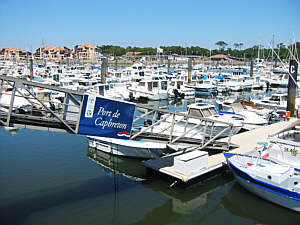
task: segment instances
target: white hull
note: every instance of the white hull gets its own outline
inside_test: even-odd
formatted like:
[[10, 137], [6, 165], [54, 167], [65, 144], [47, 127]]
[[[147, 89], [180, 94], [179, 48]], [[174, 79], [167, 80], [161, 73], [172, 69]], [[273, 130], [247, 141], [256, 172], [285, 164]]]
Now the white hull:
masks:
[[88, 136], [89, 147], [95, 148], [98, 150], [111, 154], [121, 156], [140, 158], [148, 159], [151, 158], [156, 158], [160, 156], [164, 153], [168, 151], [167, 146], [166, 144], [162, 144], [158, 143], [141, 141], [129, 140], [118, 139], [110, 138], [98, 137]]
[[282, 163], [277, 163], [268, 159], [264, 159], [265, 156], [259, 157], [255, 156], [254, 152], [249, 152], [249, 154], [243, 155], [228, 153], [224, 153], [228, 164], [238, 182], [249, 191], [264, 199], [281, 206], [295, 211], [300, 212], [300, 183], [299, 170]]
[[291, 199], [292, 198], [287, 198], [277, 194], [275, 191], [273, 192], [267, 190], [257, 185], [254, 185], [242, 179], [234, 173], [234, 175], [237, 180], [244, 188], [262, 198], [281, 206], [300, 212], [300, 206], [299, 201]]

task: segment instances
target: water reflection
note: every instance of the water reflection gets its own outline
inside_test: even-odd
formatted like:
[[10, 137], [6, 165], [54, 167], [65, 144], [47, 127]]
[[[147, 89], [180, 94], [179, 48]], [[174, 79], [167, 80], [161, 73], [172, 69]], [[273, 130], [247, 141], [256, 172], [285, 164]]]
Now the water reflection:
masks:
[[108, 176], [112, 177], [116, 174], [119, 174], [131, 179], [138, 181], [140, 181], [145, 180], [146, 176], [146, 170], [141, 161], [136, 159], [125, 157], [118, 156], [109, 154], [101, 151], [94, 148], [88, 148], [88, 151], [87, 156], [92, 160], [101, 166], [99, 168], [103, 170]]
[[235, 181], [228, 185], [228, 190], [222, 199], [222, 204], [234, 215], [249, 219], [257, 223], [264, 224], [271, 224], [278, 225], [276, 224], [287, 225], [300, 225], [300, 217], [299, 213], [294, 212], [290, 210], [276, 205], [272, 203], [260, 198], [246, 190]]
[[[234, 180], [232, 174], [228, 171], [223, 172], [222, 174], [208, 180], [193, 184], [192, 186], [184, 186], [176, 185], [171, 188], [170, 185], [172, 180], [168, 179], [162, 179], [162, 177], [149, 177], [142, 165], [142, 161], [121, 157], [111, 156], [105, 153], [99, 152], [93, 149], [89, 149], [88, 155], [90, 159], [95, 160], [106, 171], [107, 175], [117, 174], [141, 182], [142, 187], [153, 191], [153, 196], [157, 198], [163, 197], [159, 204], [154, 207], [150, 210], [143, 211], [143, 215], [138, 221], [132, 224], [172, 224], [176, 223], [189, 224], [215, 224], [223, 220], [230, 221], [229, 224], [251, 224], [255, 223], [260, 224], [299, 224], [300, 220], [300, 215], [289, 210], [280, 207], [259, 198], [245, 190]], [[150, 196], [144, 196], [144, 204], [151, 204]], [[221, 215], [219, 219], [216, 215]], [[293, 218], [292, 222], [289, 218]]]

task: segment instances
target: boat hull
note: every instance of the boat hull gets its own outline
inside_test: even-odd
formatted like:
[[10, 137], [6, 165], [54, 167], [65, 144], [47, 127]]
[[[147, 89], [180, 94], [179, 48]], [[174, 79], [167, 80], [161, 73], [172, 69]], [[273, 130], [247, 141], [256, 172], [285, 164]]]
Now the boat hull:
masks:
[[[120, 139], [116, 140], [112, 138], [98, 138], [88, 137], [88, 141], [89, 147], [114, 155], [129, 157], [139, 158], [144, 159], [156, 158], [161, 156], [169, 151], [167, 147], [167, 146], [168, 145], [149, 142], [136, 141], [130, 140], [122, 140]], [[151, 146], [152, 144], [156, 146]]]
[[297, 194], [292, 192], [288, 190], [287, 190], [270, 185], [266, 183], [253, 178], [247, 174], [237, 168], [233, 165], [227, 160], [227, 162], [234, 176], [240, 185], [250, 192], [262, 198], [280, 206], [299, 212], [300, 212], [300, 200], [299, 198], [295, 198], [292, 196]]

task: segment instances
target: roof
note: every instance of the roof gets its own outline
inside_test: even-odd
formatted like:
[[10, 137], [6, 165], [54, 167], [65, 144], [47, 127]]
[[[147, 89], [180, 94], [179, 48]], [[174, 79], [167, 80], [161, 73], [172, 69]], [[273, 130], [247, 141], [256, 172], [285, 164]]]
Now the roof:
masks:
[[96, 46], [89, 44], [82, 44], [84, 45], [78, 45], [74, 47], [76, 48], [98, 48]]
[[16, 51], [25, 52], [29, 52], [27, 51], [22, 49], [16, 48], [4, 48], [0, 50], [12, 51]]
[[126, 53], [122, 56], [136, 55], [138, 55], [142, 54], [142, 52], [138, 52], [130, 51]]
[[242, 58], [234, 57], [222, 54], [216, 54], [218, 55], [214, 55], [209, 58], [214, 59], [227, 59], [240, 60], [244, 60]]
[[222, 54], [219, 54], [212, 56], [209, 58], [216, 59], [226, 59], [231, 58], [229, 56]]

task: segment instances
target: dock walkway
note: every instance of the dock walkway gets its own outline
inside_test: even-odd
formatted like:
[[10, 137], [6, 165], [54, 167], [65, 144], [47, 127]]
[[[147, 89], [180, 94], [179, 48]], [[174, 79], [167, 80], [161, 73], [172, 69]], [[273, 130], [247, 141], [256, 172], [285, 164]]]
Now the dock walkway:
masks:
[[[170, 155], [162, 157], [163, 158], [149, 160], [144, 163], [146, 167], [164, 174], [171, 176], [180, 180], [184, 182], [187, 182], [193, 179], [213, 171], [226, 165], [226, 159], [222, 153], [216, 154], [209, 156], [208, 163], [207, 167], [203, 168], [196, 172], [190, 175], [184, 174], [177, 172], [174, 168], [174, 157], [187, 153], [183, 151], [181, 151]], [[268, 136], [277, 132], [282, 129], [289, 124], [295, 121], [297, 119], [291, 119], [289, 120], [280, 122], [238, 134], [231, 137], [231, 143], [240, 147], [238, 147], [231, 150], [228, 152], [234, 153], [243, 154], [255, 149], [255, 147], [258, 147], [258, 142], [268, 142]], [[226, 142], [228, 138], [224, 138], [219, 140], [225, 142]]]

